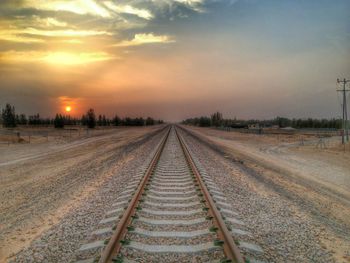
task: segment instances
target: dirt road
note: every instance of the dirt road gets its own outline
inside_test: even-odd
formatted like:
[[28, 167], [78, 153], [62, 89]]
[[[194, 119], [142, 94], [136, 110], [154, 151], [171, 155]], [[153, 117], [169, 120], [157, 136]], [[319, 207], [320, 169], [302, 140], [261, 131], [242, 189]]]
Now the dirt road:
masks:
[[155, 127], [133, 128], [121, 128], [94, 136], [68, 141], [52, 141], [36, 144], [1, 146], [0, 171], [0, 262], [2, 262], [9, 256], [26, 246], [36, 237], [56, 223], [69, 211], [79, 205], [79, 201], [87, 196], [103, 182], [105, 178], [111, 175], [119, 164], [127, 161], [133, 157], [130, 152], [160, 129], [160, 125]]

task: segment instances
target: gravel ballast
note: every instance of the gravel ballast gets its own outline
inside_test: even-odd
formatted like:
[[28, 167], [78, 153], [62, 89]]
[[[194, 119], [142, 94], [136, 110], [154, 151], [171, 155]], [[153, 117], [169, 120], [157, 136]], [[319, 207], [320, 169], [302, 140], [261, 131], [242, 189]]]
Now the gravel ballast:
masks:
[[115, 155], [109, 160], [109, 164], [112, 168], [114, 172], [103, 181], [96, 190], [92, 193], [75, 209], [62, 218], [59, 222], [31, 243], [29, 247], [19, 252], [10, 262], [75, 262], [77, 251], [91, 236], [92, 232], [95, 231], [99, 223], [104, 217], [106, 212], [113, 209], [113, 204], [125, 189], [132, 177], [144, 163], [148, 158], [149, 153], [156, 147], [164, 133], [159, 130], [149, 134], [141, 139], [131, 143]]
[[182, 130], [186, 143], [212, 179], [225, 195], [228, 201], [237, 213], [237, 218], [245, 222], [245, 226], [252, 236], [251, 240], [262, 247], [264, 252], [258, 259], [270, 262], [336, 262], [329, 251], [325, 250], [321, 244], [318, 238], [320, 234], [320, 229], [314, 226], [308, 219], [307, 215], [287, 199], [263, 185], [256, 182], [250, 174], [242, 168], [241, 164], [233, 162], [204, 144], [195, 137]]

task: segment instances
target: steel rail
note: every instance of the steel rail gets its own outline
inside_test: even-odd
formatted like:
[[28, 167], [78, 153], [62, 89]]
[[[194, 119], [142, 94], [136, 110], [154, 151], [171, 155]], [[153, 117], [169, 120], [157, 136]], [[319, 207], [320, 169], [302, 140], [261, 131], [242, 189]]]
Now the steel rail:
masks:
[[[145, 188], [163, 151], [165, 144], [170, 133], [171, 128], [169, 128], [150, 163], [142, 180], [136, 192], [118, 224], [116, 229], [108, 244], [103, 251], [98, 263], [103, 263], [112, 262], [114, 256], [118, 255], [122, 245], [121, 243], [127, 232], [127, 228], [132, 221], [132, 217], [136, 214], [136, 210]], [[187, 162], [196, 179], [199, 187], [202, 192], [209, 209], [208, 212], [209, 216], [213, 218], [213, 225], [218, 228], [217, 235], [219, 239], [223, 241], [223, 249], [226, 257], [233, 262], [238, 263], [244, 263], [244, 260], [232, 237], [232, 233], [228, 230], [224, 221], [204, 183], [196, 166], [188, 150], [186, 145], [175, 127], [175, 134], [179, 141]]]
[[118, 255], [121, 248], [121, 242], [126, 234], [128, 225], [131, 223], [132, 217], [136, 212], [136, 209], [140, 199], [141, 199], [143, 193], [146, 185], [161, 155], [170, 132], [171, 128], [169, 128], [166, 134], [158, 148], [141, 182], [138, 187], [136, 192], [118, 224], [116, 229], [114, 233], [108, 243], [108, 244], [103, 251], [100, 258], [98, 262], [103, 263], [112, 262], [113, 256]]
[[245, 263], [244, 259], [235, 243], [231, 233], [228, 229], [220, 213], [216, 207], [215, 203], [205, 185], [204, 181], [203, 181], [199, 172], [188, 150], [186, 145], [175, 127], [176, 134], [187, 161], [195, 176], [201, 190], [204, 195], [206, 202], [209, 207], [208, 213], [213, 219], [213, 223], [218, 229], [217, 235], [220, 240], [224, 241], [223, 246], [224, 252], [227, 258], [233, 262], [240, 263]]

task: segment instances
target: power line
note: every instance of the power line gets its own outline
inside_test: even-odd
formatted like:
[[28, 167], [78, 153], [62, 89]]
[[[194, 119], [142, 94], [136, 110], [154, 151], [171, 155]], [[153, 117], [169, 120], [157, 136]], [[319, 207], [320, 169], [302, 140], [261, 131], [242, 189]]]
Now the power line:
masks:
[[349, 140], [348, 123], [347, 104], [347, 98], [346, 94], [350, 89], [346, 89], [346, 85], [350, 80], [346, 80], [345, 77], [343, 80], [337, 79], [337, 83], [339, 84], [343, 84], [343, 85], [342, 89], [337, 90], [338, 92], [342, 92], [343, 97], [342, 110], [342, 120], [343, 118], [342, 127], [342, 144], [345, 144], [345, 135], [347, 143]]

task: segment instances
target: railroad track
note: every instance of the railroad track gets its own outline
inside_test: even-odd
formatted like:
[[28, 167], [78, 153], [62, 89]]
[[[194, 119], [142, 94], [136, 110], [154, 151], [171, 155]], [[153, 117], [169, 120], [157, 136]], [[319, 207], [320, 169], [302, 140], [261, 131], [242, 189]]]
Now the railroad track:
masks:
[[[135, 176], [129, 187], [123, 192], [120, 200], [115, 204], [115, 208], [107, 213], [110, 215], [120, 213], [120, 220], [114, 228], [103, 228], [98, 231], [103, 235], [109, 233], [110, 237], [103, 241], [93, 242], [83, 246], [81, 250], [95, 249], [100, 248], [101, 256], [97, 259], [79, 261], [82, 262], [204, 262], [253, 262], [242, 256], [240, 244], [233, 236], [232, 228], [226, 226], [225, 217], [221, 214], [226, 211], [229, 216], [234, 213], [218, 206], [224, 198], [207, 175], [201, 175], [191, 154], [177, 128], [173, 125], [166, 133], [156, 150], [145, 172]], [[115, 221], [119, 218], [114, 216], [101, 220], [102, 224]], [[123, 197], [133, 197], [127, 201]], [[239, 234], [245, 234], [242, 230]], [[214, 199], [213, 195], [220, 200]], [[239, 219], [236, 223], [240, 224]]]

